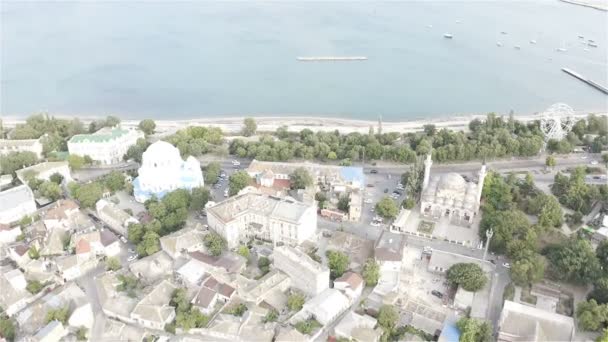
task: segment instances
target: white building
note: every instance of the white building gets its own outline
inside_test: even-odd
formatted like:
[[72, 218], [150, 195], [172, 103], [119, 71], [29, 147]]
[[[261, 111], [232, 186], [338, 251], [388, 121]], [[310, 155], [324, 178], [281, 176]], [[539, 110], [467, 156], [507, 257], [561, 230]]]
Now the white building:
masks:
[[173, 292], [177, 289], [173, 284], [166, 280], [163, 280], [137, 304], [131, 313], [131, 319], [145, 327], [159, 330], [163, 330], [166, 324], [170, 323], [175, 317], [175, 308], [169, 305]]
[[19, 236], [20, 236], [22, 232], [20, 226], [18, 225], [11, 227], [8, 225], [0, 223], [0, 245], [11, 243], [16, 241]]
[[364, 285], [363, 278], [358, 274], [350, 271], [345, 273], [341, 277], [334, 279], [334, 288], [343, 291], [350, 299], [352, 301], [361, 296]]
[[23, 274], [19, 269], [13, 269], [7, 266], [5, 267], [0, 267], [0, 290], [0, 305], [8, 316], [12, 316], [26, 306], [31, 295], [26, 289], [27, 283]]
[[76, 247], [76, 254], [85, 254], [90, 253], [91, 256], [103, 255], [111, 257], [119, 254], [121, 249], [119, 240], [113, 233], [108, 230], [99, 231], [97, 230], [91, 232], [71, 235], [71, 245]]
[[40, 139], [13, 140], [0, 139], [0, 155], [6, 155], [13, 152], [31, 152], [35, 154], [39, 158], [43, 157], [42, 156], [43, 147]]
[[117, 164], [123, 161], [123, 157], [126, 153], [129, 147], [136, 144], [138, 139], [144, 138], [144, 133], [138, 130], [132, 129], [125, 129], [118, 127], [105, 127], [92, 134], [82, 134], [74, 135], [68, 142], [68, 149], [70, 154], [82, 156], [88, 155], [94, 160], [103, 165]]
[[305, 318], [312, 316], [320, 323], [324, 325], [330, 324], [349, 308], [350, 302], [348, 298], [338, 290], [328, 288], [314, 297], [309, 301], [305, 303], [301, 311], [296, 314], [292, 320], [298, 320], [304, 316]]
[[575, 334], [575, 325], [572, 317], [550, 312], [541, 309], [505, 300], [498, 324], [498, 329], [497, 342], [525, 341], [573, 341]]
[[133, 223], [135, 224], [140, 222], [137, 219], [130, 215], [126, 212], [118, 207], [114, 204], [107, 201], [101, 198], [96, 204], [96, 211], [100, 219], [106, 223], [110, 228], [119, 234], [123, 236], [128, 236], [128, 228], [129, 224]]
[[459, 222], [471, 223], [479, 211], [480, 203], [484, 180], [486, 175], [486, 165], [483, 164], [478, 174], [478, 183], [467, 181], [459, 174], [453, 172], [437, 176], [430, 177], [430, 171], [432, 163], [431, 154], [428, 154], [425, 163], [425, 170], [422, 188], [421, 203], [421, 213], [426, 216], [437, 218], [444, 216], [455, 219]]
[[142, 157], [142, 165], [138, 172], [138, 177], [133, 181], [134, 191], [134, 196], [137, 201], [142, 203], [153, 197], [161, 198], [167, 193], [177, 189], [190, 189], [204, 186], [204, 180], [199, 161], [195, 158], [191, 156], [184, 161], [180, 155], [179, 150], [171, 144], [164, 141], [158, 141], [148, 147]]
[[375, 342], [379, 341], [382, 334], [381, 328], [375, 328], [377, 325], [377, 320], [371, 316], [358, 314], [353, 311], [350, 311], [344, 316], [336, 326], [334, 330], [336, 336], [357, 341]]
[[24, 184], [28, 184], [26, 179], [29, 174], [33, 175], [37, 179], [45, 181], [50, 179], [50, 176], [56, 173], [62, 175], [66, 184], [72, 181], [69, 165], [67, 161], [60, 161], [56, 162], [44, 162], [31, 166], [21, 169], [15, 172], [17, 176]]
[[325, 266], [316, 262], [305, 253], [297, 249], [287, 246], [275, 247], [273, 254], [274, 267], [286, 273], [291, 278], [293, 286], [299, 289], [308, 295], [314, 296], [329, 288], [329, 277], [330, 273], [329, 269]]
[[0, 192], [0, 223], [7, 224], [21, 220], [24, 216], [32, 214], [36, 212], [36, 205], [34, 195], [30, 188], [26, 185], [22, 185]]
[[317, 226], [316, 204], [307, 204], [289, 199], [284, 199], [256, 193], [245, 193], [230, 198], [207, 209], [209, 227], [215, 231], [225, 239], [229, 248], [234, 248], [242, 241], [246, 241], [252, 237], [277, 243], [281, 242], [290, 245], [297, 245], [314, 236]]
[[69, 331], [65, 329], [63, 325], [60, 321], [55, 320], [50, 322], [38, 332], [33, 336], [32, 341], [39, 342], [58, 342], [62, 340], [65, 336], [69, 334]]
[[202, 250], [204, 247], [204, 235], [201, 230], [194, 228], [185, 228], [160, 238], [160, 243], [161, 249], [174, 259], [175, 259], [190, 252]]
[[235, 288], [219, 281], [212, 276], [208, 276], [202, 284], [200, 289], [192, 301], [193, 306], [200, 310], [204, 314], [210, 314], [212, 313], [217, 302], [226, 303], [231, 299], [235, 292]]

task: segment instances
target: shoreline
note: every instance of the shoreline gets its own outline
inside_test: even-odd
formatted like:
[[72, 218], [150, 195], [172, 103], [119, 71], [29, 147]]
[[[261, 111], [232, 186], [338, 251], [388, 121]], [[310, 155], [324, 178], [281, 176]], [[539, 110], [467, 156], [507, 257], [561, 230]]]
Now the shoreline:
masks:
[[[367, 134], [371, 125], [377, 133], [378, 127], [378, 120], [349, 119], [341, 118], [305, 116], [288, 116], [284, 117], [274, 116], [262, 116], [258, 117], [252, 116], [256, 121], [258, 128], [258, 132], [265, 132], [274, 131], [281, 126], [287, 126], [290, 132], [298, 132], [306, 128], [316, 131], [331, 131], [338, 130], [342, 133], [358, 132]], [[470, 121], [476, 119], [485, 119], [487, 114], [473, 114], [469, 115], [461, 115], [450, 117], [442, 117], [423, 119], [415, 119], [395, 122], [391, 121], [382, 121], [382, 131], [405, 133], [422, 131], [424, 125], [433, 124], [438, 129], [446, 128], [457, 131], [466, 130]], [[219, 127], [226, 133], [237, 133], [241, 131], [244, 119], [249, 116], [235, 116], [223, 118], [218, 117], [210, 118], [185, 119], [179, 120], [153, 119], [156, 124], [156, 134], [161, 136], [171, 134], [176, 131], [191, 126], [200, 126]], [[6, 117], [2, 119], [5, 127], [13, 127], [18, 124], [26, 123], [24, 118]], [[530, 122], [539, 119], [539, 113], [525, 115], [514, 115], [515, 119], [522, 122]], [[126, 119], [120, 121], [124, 127], [136, 127], [141, 120]], [[607, 113], [597, 112], [575, 112], [574, 118], [583, 118], [590, 114], [607, 115]], [[101, 117], [97, 117], [88, 117], [80, 119], [85, 125]], [[57, 118], [73, 118], [76, 116], [58, 115], [52, 115]], [[508, 117], [508, 115], [496, 114], [500, 117]]]

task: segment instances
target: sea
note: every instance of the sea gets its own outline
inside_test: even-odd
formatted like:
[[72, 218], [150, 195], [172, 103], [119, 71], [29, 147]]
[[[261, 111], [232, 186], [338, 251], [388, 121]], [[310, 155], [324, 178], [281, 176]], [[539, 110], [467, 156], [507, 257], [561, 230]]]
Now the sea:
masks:
[[[603, 85], [608, 85], [608, 12], [552, 0], [534, 1], [238, 1], [2, 1], [0, 5], [0, 115], [7, 117], [43, 112], [56, 115], [92, 116], [117, 115], [123, 118], [181, 119], [246, 116], [309, 116], [396, 121], [449, 117], [490, 112], [524, 114], [540, 112], [554, 103], [563, 102], [578, 111], [608, 112], [608, 96], [561, 71], [565, 66]], [[346, 61], [301, 62], [296, 58], [316, 56], [366, 56], [366, 61]], [[595, 41], [599, 47], [587, 46], [588, 39]]]

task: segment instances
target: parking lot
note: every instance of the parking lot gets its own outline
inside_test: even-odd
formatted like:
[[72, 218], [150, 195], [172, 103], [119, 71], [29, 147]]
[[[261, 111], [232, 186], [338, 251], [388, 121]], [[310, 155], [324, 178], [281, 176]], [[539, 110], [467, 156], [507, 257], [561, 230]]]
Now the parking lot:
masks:
[[[376, 204], [385, 196], [391, 196], [400, 181], [401, 174], [393, 173], [387, 173], [380, 170], [374, 174], [367, 171], [366, 174], [366, 186], [364, 189], [364, 199], [363, 208], [361, 216], [361, 223], [370, 224], [376, 215], [374, 209]], [[400, 205], [405, 198], [404, 190], [401, 195], [393, 199], [397, 205]], [[372, 203], [364, 203], [367, 200]], [[403, 172], [406, 172], [405, 166]]]

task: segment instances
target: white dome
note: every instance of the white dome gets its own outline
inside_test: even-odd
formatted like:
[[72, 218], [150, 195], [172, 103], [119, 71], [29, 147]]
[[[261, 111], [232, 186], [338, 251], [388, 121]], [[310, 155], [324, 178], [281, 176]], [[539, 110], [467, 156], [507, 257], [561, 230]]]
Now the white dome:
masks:
[[164, 141], [158, 141], [149, 146], [147, 150], [143, 153], [142, 160], [142, 164], [149, 167], [156, 167], [155, 164], [158, 166], [163, 165], [178, 165], [183, 162], [178, 149], [169, 143]]

